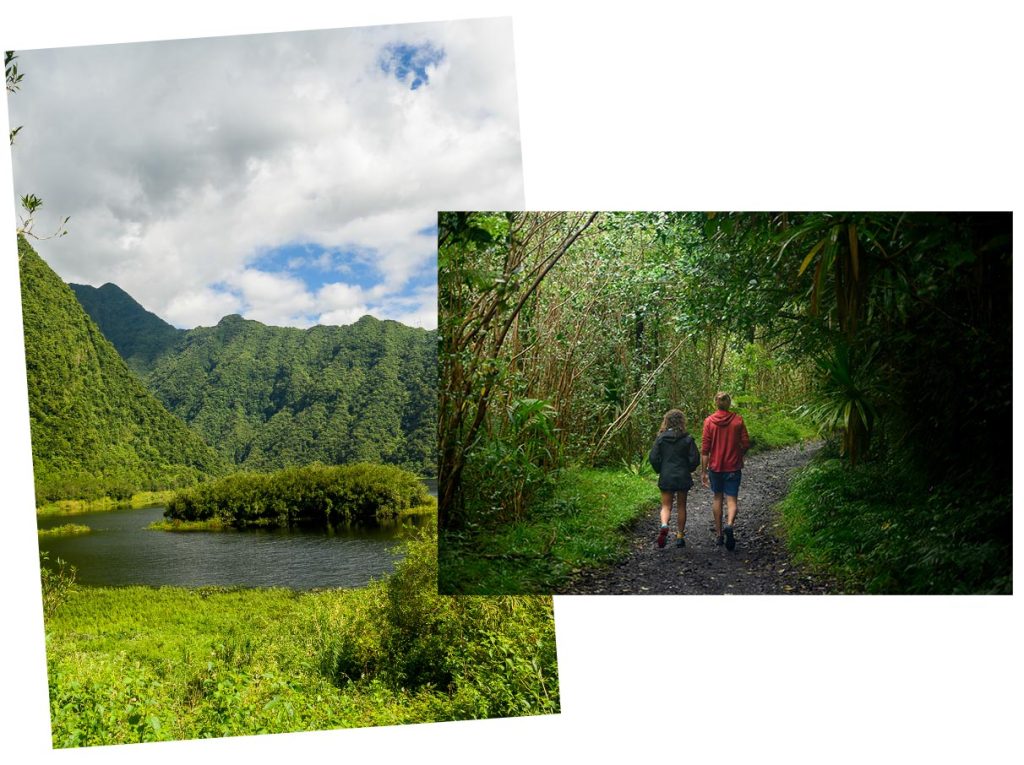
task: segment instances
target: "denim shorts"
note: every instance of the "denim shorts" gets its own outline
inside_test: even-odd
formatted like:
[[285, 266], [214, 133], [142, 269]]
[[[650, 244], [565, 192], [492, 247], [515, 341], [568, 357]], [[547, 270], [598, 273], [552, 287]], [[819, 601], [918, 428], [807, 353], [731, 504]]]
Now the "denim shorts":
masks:
[[741, 470], [726, 472], [717, 472], [709, 470], [708, 473], [711, 490], [716, 494], [723, 493], [729, 496], [737, 497], [741, 479]]

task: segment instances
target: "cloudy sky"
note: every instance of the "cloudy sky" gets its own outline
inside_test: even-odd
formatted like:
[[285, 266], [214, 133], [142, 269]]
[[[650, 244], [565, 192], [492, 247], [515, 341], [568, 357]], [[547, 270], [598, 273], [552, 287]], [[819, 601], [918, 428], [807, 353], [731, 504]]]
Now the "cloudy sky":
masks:
[[213, 324], [231, 312], [274, 325], [347, 324], [367, 313], [429, 328], [436, 327], [436, 210], [441, 209], [509, 209], [523, 206], [522, 172], [510, 21], [493, 19], [18, 52], [22, 88], [8, 98], [11, 126], [22, 126], [13, 150], [16, 194], [34, 193], [45, 201], [34, 231], [46, 234], [69, 214], [69, 236], [36, 244], [39, 252], [66, 281], [91, 284], [117, 283], [151, 311], [180, 327]]

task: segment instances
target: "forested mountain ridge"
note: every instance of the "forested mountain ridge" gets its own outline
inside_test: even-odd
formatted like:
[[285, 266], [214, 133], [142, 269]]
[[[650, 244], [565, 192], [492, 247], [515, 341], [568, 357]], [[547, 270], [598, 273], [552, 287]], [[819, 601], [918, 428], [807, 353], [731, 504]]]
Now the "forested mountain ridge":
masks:
[[436, 333], [366, 316], [350, 326], [319, 326], [308, 329], [272, 327], [231, 314], [215, 326], [191, 329], [174, 351], [161, 357], [146, 380], [152, 390], [168, 409], [182, 417], [229, 460], [253, 469], [273, 469], [316, 461], [332, 464], [361, 461], [397, 464], [430, 475], [436, 470]]
[[98, 288], [89, 285], [69, 284], [82, 306], [131, 368], [143, 375], [151, 370], [157, 358], [170, 349], [186, 331], [176, 328], [145, 308], [127, 293], [115, 284], [107, 283]]
[[33, 458], [37, 501], [128, 495], [137, 490], [171, 488], [192, 483], [203, 477], [223, 473], [227, 466], [186, 424], [169, 413], [136, 377], [79, 303], [72, 291], [22, 237], [18, 243]]
[[[231, 314], [214, 326], [175, 331], [175, 341], [167, 342], [169, 325], [148, 312], [119, 288], [86, 291], [85, 309], [104, 319], [103, 331], [124, 356], [138, 359], [138, 348], [151, 349], [165, 343], [163, 351], [141, 370], [145, 384], [170, 411], [179, 416], [229, 461], [249, 469], [267, 470], [319, 461], [330, 464], [364, 461], [396, 464], [429, 476], [436, 472], [437, 333], [367, 316], [348, 326], [318, 326], [308, 329], [269, 326]], [[153, 330], [153, 337], [122, 326], [123, 321]], [[139, 317], [145, 313], [157, 322]]]

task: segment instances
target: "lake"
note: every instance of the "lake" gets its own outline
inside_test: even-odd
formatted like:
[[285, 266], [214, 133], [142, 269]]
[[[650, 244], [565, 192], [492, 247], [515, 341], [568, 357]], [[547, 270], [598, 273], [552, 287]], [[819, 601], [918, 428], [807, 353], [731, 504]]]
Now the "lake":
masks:
[[[119, 510], [59, 516], [39, 516], [36, 523], [41, 530], [71, 523], [89, 526], [93, 531], [84, 535], [40, 538], [40, 548], [48, 552], [51, 563], [58, 557], [77, 567], [76, 581], [83, 585], [112, 586], [135, 585], [285, 587], [300, 590], [319, 588], [356, 588], [391, 572], [398, 558], [398, 548], [404, 534], [422, 519], [406, 518], [391, 524], [327, 530], [297, 529], [167, 532], [147, 529], [148, 524], [163, 519], [163, 506], [132, 510]], [[427, 482], [432, 494], [436, 493], [436, 483]]]

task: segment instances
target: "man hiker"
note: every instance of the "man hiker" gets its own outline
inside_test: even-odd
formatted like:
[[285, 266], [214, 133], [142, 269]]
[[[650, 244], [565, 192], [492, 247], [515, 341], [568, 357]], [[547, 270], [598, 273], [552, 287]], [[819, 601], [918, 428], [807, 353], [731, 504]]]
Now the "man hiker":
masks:
[[[725, 544], [726, 549], [732, 551], [735, 547], [734, 530], [733, 526], [738, 509], [737, 501], [744, 456], [750, 445], [749, 436], [741, 416], [729, 411], [732, 399], [726, 392], [718, 392], [715, 398], [717, 410], [704, 421], [702, 436], [701, 479], [703, 487], [710, 487], [713, 493], [712, 509], [718, 545]], [[722, 508], [723, 494], [727, 503], [727, 515], [724, 530], [722, 523]]]

